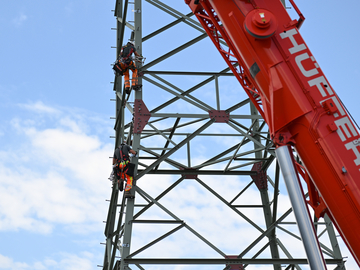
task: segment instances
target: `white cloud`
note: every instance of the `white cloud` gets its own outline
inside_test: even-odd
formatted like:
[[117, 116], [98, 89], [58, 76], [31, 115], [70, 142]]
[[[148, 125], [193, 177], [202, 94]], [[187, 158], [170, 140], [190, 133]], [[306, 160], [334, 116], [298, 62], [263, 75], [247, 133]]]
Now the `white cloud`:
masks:
[[[40, 102], [22, 107], [36, 113], [39, 117], [19, 118], [12, 121], [13, 126], [22, 136], [23, 145], [14, 146], [8, 150], [0, 150], [0, 231], [23, 230], [45, 234], [51, 233], [55, 226], [59, 225], [76, 234], [103, 231], [101, 221], [105, 219], [108, 204], [104, 200], [109, 197], [111, 183], [107, 180], [111, 167], [109, 157], [112, 153], [112, 145], [103, 143], [99, 137], [89, 131], [92, 120], [84, 114], [75, 114], [59, 109], [54, 109]], [[231, 254], [236, 250], [247, 247], [260, 233], [225, 205], [204, 189], [194, 180], [185, 180], [159, 202], [227, 254]], [[197, 256], [206, 256], [215, 257], [219, 255], [185, 228], [184, 228], [140, 254], [156, 257], [172, 257], [179, 256], [188, 257], [193, 255], [188, 246], [195, 247]], [[7, 269], [94, 269], [93, 255], [84, 253], [79, 255], [63, 254], [61, 258], [49, 258], [33, 263], [14, 262], [11, 258], [0, 256], [0, 268]], [[209, 177], [201, 176], [202, 180], [225, 198], [231, 198], [248, 183], [237, 177]], [[147, 226], [143, 225], [134, 225], [134, 234], [132, 238], [132, 247], [133, 251], [172, 229], [168, 226], [155, 225]], [[146, 175], [137, 184], [155, 198], [162, 190], [176, 180], [176, 177]], [[259, 192], [255, 189], [248, 189], [235, 204], [259, 204]], [[171, 219], [170, 215], [154, 206], [142, 215], [140, 219]], [[259, 226], [265, 229], [262, 209], [255, 211], [243, 208], [239, 211], [245, 214]], [[279, 194], [279, 215], [288, 210], [290, 206], [284, 195]], [[301, 245], [292, 245], [294, 249], [302, 249]], [[251, 269], [268, 269], [270, 268], [258, 266]], [[176, 269], [190, 269], [185, 266], [177, 266]], [[41, 124], [37, 121], [40, 117], [44, 120]], [[50, 115], [51, 124], [48, 123], [49, 118], [43, 115]], [[259, 250], [255, 248], [247, 256]], [[26, 151], [19, 151], [25, 146]], [[197, 163], [204, 162], [198, 158]]]
[[94, 266], [92, 261], [91, 260], [93, 259], [93, 255], [88, 252], [84, 252], [80, 254], [81, 256], [76, 255], [72, 254], [64, 253], [62, 259], [54, 265], [54, 261], [51, 261], [52, 268], [55, 269], [77, 270], [79, 269], [86, 270], [94, 269]]
[[75, 270], [79, 269], [86, 270], [90, 270], [95, 269], [92, 259], [94, 258], [94, 255], [88, 252], [81, 252], [80, 254], [76, 254], [62, 253], [58, 255], [59, 259], [47, 258], [42, 261], [37, 261], [31, 264], [27, 263], [19, 262], [14, 261], [12, 258], [4, 256], [0, 254], [0, 269], [15, 270], [23, 270], [27, 269], [32, 270], [55, 270], [59, 269], [64, 270]]
[[7, 150], [0, 151], [0, 190], [4, 193], [0, 197], [0, 230], [16, 230], [20, 229], [44, 233], [50, 233], [55, 224], [61, 224], [78, 231], [78, 224], [89, 225], [87, 232], [97, 230], [100, 226], [90, 226], [90, 224], [100, 223], [106, 214], [107, 204], [105, 200], [109, 195], [110, 182], [106, 179], [110, 175], [111, 165], [109, 158], [112, 154], [112, 144], [105, 144], [96, 136], [84, 132], [82, 128], [86, 119], [75, 117], [57, 109], [45, 105], [40, 102], [22, 107], [38, 112], [54, 114], [57, 116], [51, 119], [54, 127], [52, 128], [47, 125], [39, 126], [36, 116], [31, 122], [26, 119], [16, 119], [11, 122], [22, 137], [23, 144], [11, 147]]
[[15, 263], [14, 263], [12, 259], [8, 257], [4, 256], [0, 254], [0, 269], [24, 269], [24, 267], [27, 267], [27, 264], [21, 263], [23, 264]]

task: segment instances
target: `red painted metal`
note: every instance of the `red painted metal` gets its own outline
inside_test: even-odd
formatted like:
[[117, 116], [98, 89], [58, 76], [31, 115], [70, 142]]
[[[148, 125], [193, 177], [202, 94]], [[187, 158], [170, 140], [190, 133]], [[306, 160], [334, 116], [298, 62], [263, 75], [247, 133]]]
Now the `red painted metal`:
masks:
[[[244, 268], [243, 264], [227, 264], [226, 267], [227, 270], [244, 270]], [[238, 259], [238, 256], [234, 255], [226, 255], [225, 258], [228, 259]]]
[[251, 170], [257, 172], [257, 175], [251, 175], [251, 176], [259, 190], [266, 189], [267, 189], [268, 185], [266, 184], [268, 183], [267, 179], [267, 175], [266, 171], [262, 170], [262, 162], [258, 162], [254, 164]]
[[[197, 5], [192, 1], [186, 1], [225, 60], [267, 123], [274, 143], [278, 145], [293, 144], [305, 165], [303, 173], [308, 179], [313, 200], [319, 200], [311, 204], [321, 204], [320, 208], [314, 211], [319, 215], [328, 213], [360, 267], [360, 138], [359, 133], [322, 71], [298, 30], [304, 20], [303, 16], [292, 0], [290, 1], [299, 15], [299, 20], [292, 20], [285, 9], [280, 0], [234, 0], [230, 1], [216, 0], [199, 0]], [[229, 48], [222, 48], [220, 41], [226, 42]], [[319, 191], [320, 196], [315, 191]]]
[[229, 113], [224, 110], [209, 110], [209, 115], [211, 119], [215, 119], [215, 122], [226, 123], [229, 121]]
[[146, 106], [143, 101], [144, 100], [139, 99], [135, 99], [134, 108], [134, 114], [133, 112], [134, 118], [134, 133], [136, 134], [140, 134], [143, 130], [151, 116], [151, 114]]

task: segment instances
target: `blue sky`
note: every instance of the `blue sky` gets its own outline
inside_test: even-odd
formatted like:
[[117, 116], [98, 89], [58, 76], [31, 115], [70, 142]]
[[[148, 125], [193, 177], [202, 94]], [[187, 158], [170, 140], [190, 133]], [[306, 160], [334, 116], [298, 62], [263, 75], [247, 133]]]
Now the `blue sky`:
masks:
[[[0, 64], [0, 225], [0, 269], [66, 269], [97, 269], [96, 264], [102, 264], [104, 248], [101, 244], [108, 205], [105, 200], [109, 198], [111, 185], [107, 178], [110, 172], [110, 159], [114, 145], [109, 136], [113, 135], [113, 119], [115, 104], [109, 100], [113, 97], [112, 85], [113, 77], [111, 66], [115, 59], [115, 31], [110, 29], [116, 25], [112, 11], [116, 1], [55, 1], [36, 0], [30, 1], [3, 1], [0, 11]], [[360, 76], [359, 59], [358, 13], [360, 2], [353, 0], [347, 1], [346, 5], [333, 0], [327, 1], [301, 1], [296, 1], [306, 19], [300, 31], [330, 83], [355, 119], [360, 121], [358, 80]], [[211, 59], [215, 49], [209, 47], [199, 58]], [[180, 190], [180, 194], [196, 194], [197, 190], [191, 186]], [[159, 27], [163, 24], [158, 17], [146, 29]], [[182, 0], [176, 0], [183, 12], [189, 12]], [[350, 259], [348, 269], [356, 269], [354, 262]], [[174, 204], [174, 210], [181, 214], [181, 207]], [[144, 54], [149, 60], [156, 56], [147, 55], [144, 47]], [[150, 94], [144, 92], [144, 98], [152, 98]], [[342, 255], [352, 257], [345, 249]], [[182, 213], [191, 219], [191, 213]], [[174, 0], [166, 0], [170, 5]], [[217, 67], [209, 70], [218, 71]]]
[[1, 185], [0, 210], [0, 269], [96, 269], [96, 264], [102, 264], [103, 248], [100, 244], [103, 240], [103, 222], [106, 218], [107, 206], [106, 200], [109, 196], [110, 187], [107, 179], [110, 169], [109, 157], [112, 153], [113, 145], [108, 136], [112, 135], [112, 120], [114, 105], [108, 100], [113, 97], [110, 82], [114, 79], [110, 64], [113, 62], [115, 33], [111, 28], [114, 24], [113, 13], [114, 3], [110, 1], [15, 1], [6, 3], [2, 3], [0, 25], [2, 39], [0, 57], [2, 65], [0, 76], [1, 119], [0, 124], [0, 179]]

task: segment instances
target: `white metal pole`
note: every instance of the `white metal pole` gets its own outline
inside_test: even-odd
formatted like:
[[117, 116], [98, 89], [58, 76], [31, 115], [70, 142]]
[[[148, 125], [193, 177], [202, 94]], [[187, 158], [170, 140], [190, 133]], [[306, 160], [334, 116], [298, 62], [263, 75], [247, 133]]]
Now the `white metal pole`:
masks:
[[275, 151], [283, 176], [288, 192], [299, 230], [305, 250], [310, 269], [322, 270], [327, 268], [322, 254], [310, 216], [300, 184], [299, 178], [296, 169], [290, 146], [280, 146]]

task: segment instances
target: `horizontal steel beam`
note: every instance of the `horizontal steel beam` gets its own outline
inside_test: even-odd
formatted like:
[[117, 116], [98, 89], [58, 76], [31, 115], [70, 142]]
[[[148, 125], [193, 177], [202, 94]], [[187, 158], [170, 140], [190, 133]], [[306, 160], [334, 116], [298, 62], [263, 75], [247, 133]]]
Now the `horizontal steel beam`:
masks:
[[[225, 172], [221, 170], [151, 170], [146, 173], [148, 174], [163, 174], [161, 175], [167, 174], [171, 175], [175, 174], [188, 175], [186, 174], [197, 175], [257, 175], [257, 171], [225, 171]], [[139, 174], [140, 173], [145, 170], [138, 170]]]
[[[219, 134], [211, 133], [202, 133], [197, 135], [198, 136], [221, 136], [221, 137], [225, 136], [240, 137], [244, 136], [243, 134], [235, 133], [229, 134], [231, 133], [225, 134], [227, 133], [217, 133]], [[156, 135], [159, 134], [154, 131], [154, 130], [144, 129], [141, 134], [144, 135]], [[191, 134], [190, 132], [175, 132], [174, 135], [183, 136], [187, 136]], [[162, 130], [162, 133], [166, 134], [170, 134], [170, 131], [166, 130]], [[260, 132], [253, 132], [254, 135], [260, 134]], [[273, 148], [269, 150], [275, 150], [275, 148]], [[266, 132], [261, 132], [264, 133], [268, 133]], [[112, 137], [111, 135], [110, 137]]]
[[[209, 114], [189, 114], [171, 113], [151, 113], [151, 117], [162, 117], [173, 118], [177, 118], [181, 117], [182, 118], [201, 118], [205, 119], [210, 117]], [[260, 115], [230, 115], [228, 116], [232, 119], [262, 119], [262, 116]]]
[[144, 70], [143, 72], [144, 74], [148, 74], [167, 75], [186, 75], [205, 76], [234, 76], [234, 74], [233, 73], [229, 73], [211, 72], [199, 72], [181, 71], [156, 71]]
[[[308, 265], [307, 259], [297, 259], [293, 258], [285, 259], [262, 259], [258, 258], [252, 259], [214, 259], [210, 258], [206, 259], [181, 259], [177, 258], [171, 259], [160, 259], [143, 258], [139, 259], [133, 258], [129, 259], [125, 258], [124, 260], [126, 264], [186, 264], [223, 264], [221, 265], [229, 264], [227, 265], [236, 264], [255, 264], [260, 265], [271, 264], [269, 265], [278, 264], [301, 264]], [[326, 264], [335, 264], [342, 263], [342, 259], [326, 259]]]
[[149, 223], [153, 224], [151, 223], [172, 224], [182, 224], [185, 222], [181, 220], [133, 220], [130, 222], [135, 223]]

